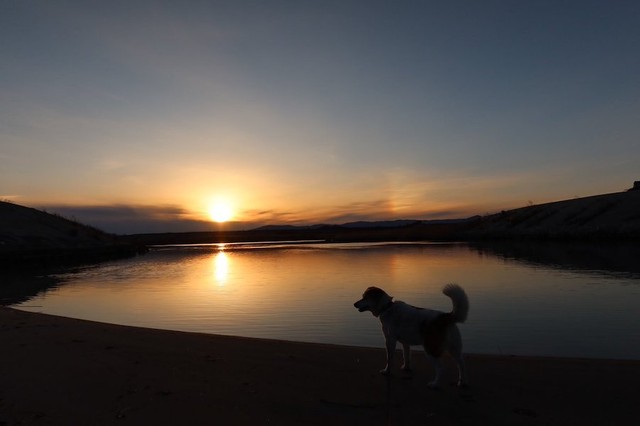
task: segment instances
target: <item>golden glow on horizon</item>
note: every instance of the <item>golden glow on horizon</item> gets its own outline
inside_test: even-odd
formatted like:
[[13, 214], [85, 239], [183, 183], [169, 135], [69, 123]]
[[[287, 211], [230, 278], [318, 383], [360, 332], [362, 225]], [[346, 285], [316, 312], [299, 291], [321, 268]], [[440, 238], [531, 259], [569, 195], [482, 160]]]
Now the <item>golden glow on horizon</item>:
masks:
[[208, 213], [210, 218], [214, 221], [220, 223], [226, 222], [230, 220], [234, 215], [233, 210], [230, 203], [226, 200], [218, 199], [211, 203], [208, 208]]

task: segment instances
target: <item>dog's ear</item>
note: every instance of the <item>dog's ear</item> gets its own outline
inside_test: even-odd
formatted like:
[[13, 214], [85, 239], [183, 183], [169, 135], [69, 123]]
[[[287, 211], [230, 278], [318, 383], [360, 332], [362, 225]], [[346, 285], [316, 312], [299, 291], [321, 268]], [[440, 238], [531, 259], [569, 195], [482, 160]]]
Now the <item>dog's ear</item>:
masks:
[[385, 291], [379, 288], [375, 287], [370, 287], [364, 292], [363, 299], [370, 300], [372, 304], [370, 308], [371, 313], [376, 317], [378, 317], [381, 311], [392, 301], [392, 297], [388, 295]]
[[383, 298], [388, 295], [385, 291], [377, 287], [373, 286], [367, 288], [363, 294], [363, 297], [376, 299], [377, 300]]

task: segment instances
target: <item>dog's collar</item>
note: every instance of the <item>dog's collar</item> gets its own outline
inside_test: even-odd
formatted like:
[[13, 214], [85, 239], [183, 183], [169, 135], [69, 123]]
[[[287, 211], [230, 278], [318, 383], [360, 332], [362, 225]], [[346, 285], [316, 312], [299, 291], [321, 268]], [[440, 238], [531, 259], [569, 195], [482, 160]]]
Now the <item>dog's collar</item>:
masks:
[[378, 313], [378, 316], [382, 315], [384, 313], [389, 310], [394, 303], [393, 301], [389, 301]]

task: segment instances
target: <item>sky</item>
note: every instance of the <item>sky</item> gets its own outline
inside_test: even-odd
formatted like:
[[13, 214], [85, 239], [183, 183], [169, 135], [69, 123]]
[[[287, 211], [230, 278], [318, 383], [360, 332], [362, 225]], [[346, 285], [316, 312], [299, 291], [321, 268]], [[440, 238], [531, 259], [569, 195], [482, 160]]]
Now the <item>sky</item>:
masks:
[[[251, 228], [267, 224], [342, 223], [363, 220], [462, 218], [526, 205], [627, 190], [640, 175], [640, 1], [539, 0], [459, 1], [292, 0], [288, 1], [106, 1], [0, 0], [0, 199], [57, 213], [117, 234]], [[212, 206], [219, 204], [232, 215], [225, 224], [212, 221]]]

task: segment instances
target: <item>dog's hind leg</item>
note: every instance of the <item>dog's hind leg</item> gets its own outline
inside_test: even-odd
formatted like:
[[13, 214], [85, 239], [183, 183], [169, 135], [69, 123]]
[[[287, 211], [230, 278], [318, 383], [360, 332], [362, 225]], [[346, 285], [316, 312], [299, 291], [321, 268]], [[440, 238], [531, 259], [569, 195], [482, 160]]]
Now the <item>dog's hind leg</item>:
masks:
[[440, 387], [443, 368], [440, 361], [441, 356], [445, 350], [447, 339], [447, 331], [448, 327], [451, 322], [451, 314], [441, 314], [433, 320], [425, 323], [422, 328], [424, 349], [426, 354], [431, 361], [435, 371], [435, 377], [433, 381], [429, 383], [429, 388], [436, 389]]
[[464, 388], [468, 387], [468, 380], [467, 378], [465, 365], [463, 357], [461, 353], [458, 354], [453, 356], [457, 364], [458, 368], [459, 376], [457, 386], [460, 387]]
[[457, 364], [458, 370], [458, 381], [457, 385], [460, 387], [468, 387], [468, 382], [466, 372], [465, 363], [463, 358], [462, 349], [462, 342], [459, 330], [455, 327], [451, 327], [449, 334], [449, 346], [448, 350], [451, 356], [453, 357]]
[[409, 344], [402, 343], [403, 349], [403, 364], [401, 368], [402, 370], [407, 371], [411, 371], [411, 349]]
[[444, 368], [443, 367], [440, 358], [434, 356], [427, 353], [428, 357], [431, 361], [435, 371], [435, 375], [434, 380], [428, 383], [428, 387], [432, 389], [439, 389], [441, 384], [442, 377]]

